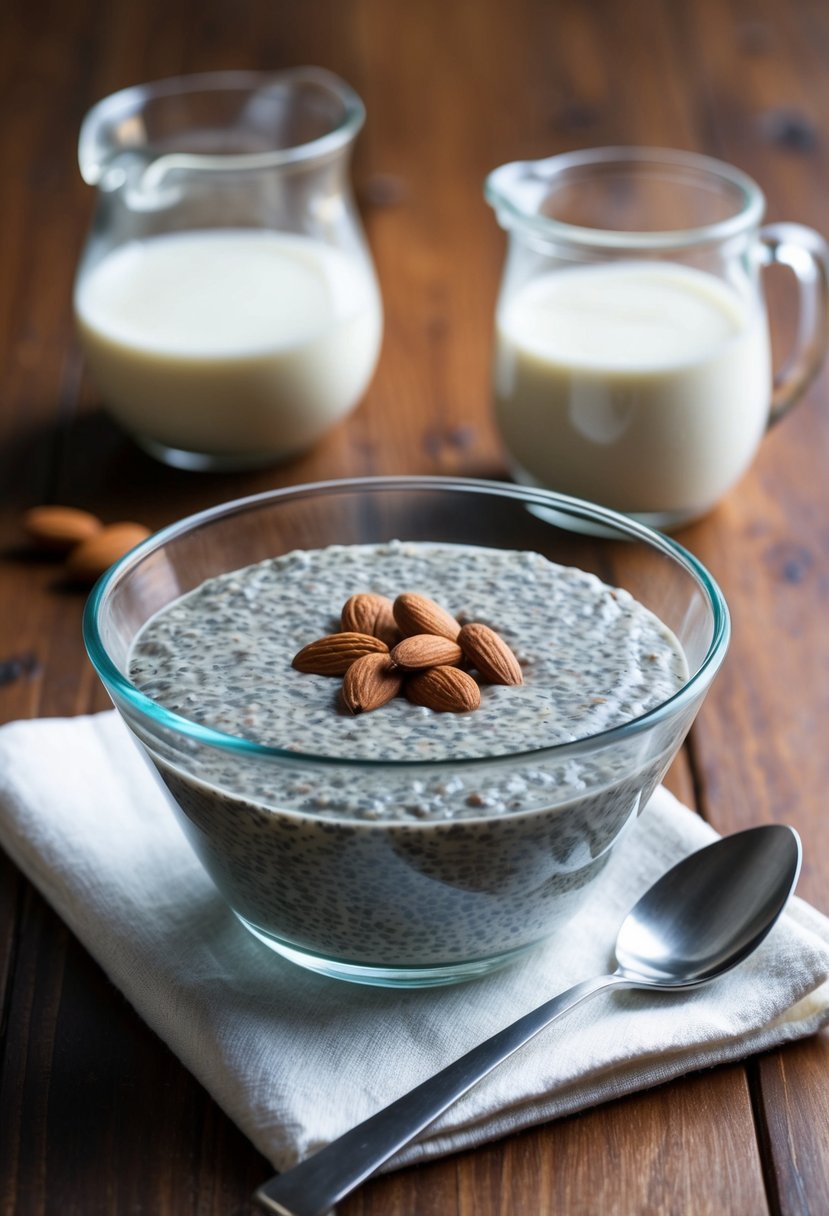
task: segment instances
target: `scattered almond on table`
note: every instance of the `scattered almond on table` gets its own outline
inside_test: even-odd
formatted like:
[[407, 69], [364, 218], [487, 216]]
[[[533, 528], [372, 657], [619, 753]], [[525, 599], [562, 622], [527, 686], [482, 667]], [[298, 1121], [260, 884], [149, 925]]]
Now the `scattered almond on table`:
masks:
[[71, 582], [91, 586], [108, 568], [133, 547], [152, 533], [142, 524], [127, 521], [107, 524], [92, 513], [76, 508], [58, 505], [44, 505], [31, 508], [22, 517], [23, 532], [36, 547], [64, 559], [63, 566], [67, 579]]
[[96, 516], [86, 511], [75, 508], [55, 505], [34, 506], [24, 514], [22, 521], [23, 529], [28, 538], [39, 548], [60, 554], [68, 553], [77, 545], [96, 533], [103, 527], [102, 521]]
[[348, 598], [340, 614], [342, 632], [321, 637], [302, 648], [293, 658], [291, 665], [302, 673], [329, 676], [343, 676], [341, 702], [353, 715], [378, 709], [400, 693], [414, 703], [437, 712], [466, 713], [478, 708], [481, 700], [479, 683], [461, 666], [466, 661], [488, 684], [521, 685], [524, 679], [517, 657], [498, 633], [482, 623], [461, 624], [441, 606], [423, 595], [405, 592], [392, 601], [373, 593], [359, 593]]
[[66, 558], [65, 571], [71, 581], [90, 585], [112, 565], [131, 549], [151, 534], [149, 529], [142, 525], [131, 522], [119, 522], [105, 526], [75, 547]]

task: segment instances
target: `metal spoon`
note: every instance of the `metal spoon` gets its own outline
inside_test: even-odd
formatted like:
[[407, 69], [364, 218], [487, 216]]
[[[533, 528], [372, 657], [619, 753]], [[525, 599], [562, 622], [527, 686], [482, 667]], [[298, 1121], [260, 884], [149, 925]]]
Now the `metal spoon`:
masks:
[[566, 1011], [606, 987], [684, 990], [716, 978], [742, 961], [760, 944], [778, 918], [798, 878], [802, 849], [796, 831], [783, 825], [767, 825], [732, 834], [690, 855], [662, 876], [637, 903], [620, 927], [616, 944], [617, 969], [611, 974], [583, 981], [524, 1016], [306, 1160], [262, 1186], [253, 1197], [264, 1209], [279, 1216], [323, 1216], [495, 1067]]

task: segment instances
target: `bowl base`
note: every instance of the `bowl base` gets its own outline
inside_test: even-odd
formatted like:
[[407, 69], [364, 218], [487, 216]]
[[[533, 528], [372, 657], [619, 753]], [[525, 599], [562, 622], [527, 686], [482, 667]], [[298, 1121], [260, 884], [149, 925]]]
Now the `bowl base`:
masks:
[[228, 455], [205, 453], [172, 447], [147, 437], [133, 434], [133, 438], [137, 445], [149, 455], [162, 463], [174, 468], [198, 472], [236, 472], [271, 467], [283, 462], [287, 457], [274, 454], [257, 452]]
[[390, 967], [352, 963], [300, 950], [265, 931], [235, 912], [238, 919], [253, 936], [286, 959], [306, 969], [330, 978], [371, 986], [412, 989], [450, 985], [479, 978], [510, 964], [542, 943], [534, 942], [500, 954], [460, 963], [451, 963], [429, 966]]
[[[586, 502], [589, 507], [599, 505], [623, 515], [653, 530], [670, 533], [696, 521], [711, 511], [715, 503], [681, 509], [665, 509], [646, 511], [628, 511], [606, 504]], [[529, 506], [530, 513], [565, 530], [608, 539], [618, 539], [618, 531], [612, 526], [605, 526], [587, 516], [563, 509]], [[510, 466], [511, 476], [517, 484], [533, 489], [551, 489], [513, 462]]]

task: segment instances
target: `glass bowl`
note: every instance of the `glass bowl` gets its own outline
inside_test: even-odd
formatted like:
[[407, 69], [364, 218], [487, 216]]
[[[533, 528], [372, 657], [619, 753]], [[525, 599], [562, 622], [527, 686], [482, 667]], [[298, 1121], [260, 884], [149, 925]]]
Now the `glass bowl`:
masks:
[[[420, 986], [449, 983], [487, 973], [560, 931], [590, 892], [622, 833], [630, 828], [675, 756], [728, 649], [729, 616], [722, 594], [703, 565], [671, 539], [608, 509], [546, 491], [493, 482], [431, 477], [395, 477], [327, 482], [268, 492], [204, 511], [158, 532], [116, 564], [97, 584], [85, 609], [84, 632], [89, 655], [114, 704], [170, 793], [171, 806], [195, 852], [233, 912], [254, 935], [284, 957], [327, 976], [383, 985]], [[222, 733], [171, 711], [138, 690], [127, 673], [131, 646], [145, 622], [169, 603], [214, 576], [297, 550], [394, 541], [433, 542], [535, 551], [556, 562], [581, 568], [630, 593], [670, 627], [685, 653], [690, 676], [669, 699], [617, 726], [578, 740], [514, 754], [434, 761], [353, 760], [293, 750]], [[472, 793], [459, 819], [361, 819], [350, 810], [354, 789], [405, 802], [407, 791], [451, 787]], [[504, 788], [517, 780], [527, 792], [519, 810], [494, 814], [474, 811], [476, 791]], [[324, 787], [330, 796], [325, 814], [296, 809], [286, 791]]]

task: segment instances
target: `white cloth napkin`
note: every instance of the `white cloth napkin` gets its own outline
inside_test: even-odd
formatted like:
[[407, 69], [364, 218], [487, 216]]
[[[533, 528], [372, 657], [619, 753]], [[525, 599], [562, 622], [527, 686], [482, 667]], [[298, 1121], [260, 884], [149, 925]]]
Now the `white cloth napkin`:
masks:
[[[416, 991], [374, 989], [320, 978], [284, 961], [252, 938], [227, 909], [188, 846], [156, 782], [114, 712], [89, 717], [12, 723], [0, 730], [0, 842], [137, 1009], [272, 1164], [282, 1170], [343, 1132], [520, 1015], [573, 983], [609, 969], [617, 927], [638, 896], [675, 860], [715, 838], [713, 831], [663, 789], [658, 791], [607, 867], [591, 902], [559, 938], [491, 977], [454, 987]], [[688, 994], [601, 993], [536, 1038], [450, 1109], [421, 1139], [394, 1159], [399, 1164], [462, 1149], [722, 1061], [732, 1060], [813, 1032], [829, 1019], [829, 920], [796, 898], [755, 955], [726, 977]]]

